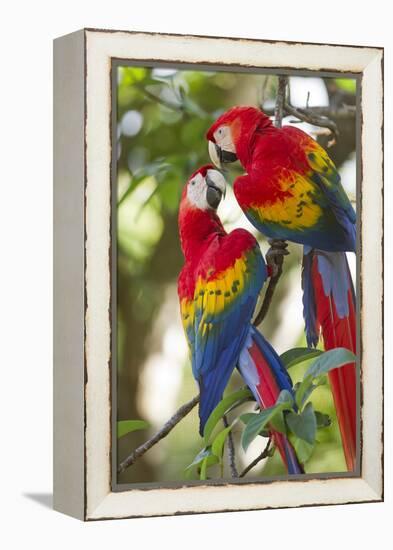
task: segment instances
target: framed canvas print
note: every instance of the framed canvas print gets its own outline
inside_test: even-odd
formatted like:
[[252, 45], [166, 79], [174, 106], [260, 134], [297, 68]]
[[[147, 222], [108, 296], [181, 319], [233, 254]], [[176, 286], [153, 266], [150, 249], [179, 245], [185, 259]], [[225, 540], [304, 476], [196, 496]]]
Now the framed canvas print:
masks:
[[54, 505], [57, 510], [85, 520], [381, 501], [383, 497], [383, 135], [383, 50], [378, 48], [84, 29], [54, 41], [54, 259], [55, 266], [54, 359]]

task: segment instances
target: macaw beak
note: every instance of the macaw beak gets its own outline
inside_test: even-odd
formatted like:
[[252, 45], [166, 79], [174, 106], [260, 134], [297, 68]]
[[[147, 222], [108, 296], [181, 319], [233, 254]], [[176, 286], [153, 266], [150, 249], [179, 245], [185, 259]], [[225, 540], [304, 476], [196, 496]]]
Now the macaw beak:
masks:
[[227, 151], [219, 146], [213, 142], [209, 140], [208, 147], [210, 157], [213, 164], [219, 168], [222, 168], [222, 165], [226, 163], [230, 163], [234, 162], [238, 160], [237, 156], [234, 152]]
[[205, 181], [207, 186], [206, 197], [207, 202], [210, 207], [215, 210], [217, 209], [223, 197], [225, 198], [226, 188], [226, 182], [224, 177], [219, 171], [210, 169], [206, 174]]
[[210, 158], [213, 164], [219, 168], [220, 169], [221, 168], [221, 164], [220, 153], [221, 151], [218, 145], [209, 140], [208, 145], [208, 149]]

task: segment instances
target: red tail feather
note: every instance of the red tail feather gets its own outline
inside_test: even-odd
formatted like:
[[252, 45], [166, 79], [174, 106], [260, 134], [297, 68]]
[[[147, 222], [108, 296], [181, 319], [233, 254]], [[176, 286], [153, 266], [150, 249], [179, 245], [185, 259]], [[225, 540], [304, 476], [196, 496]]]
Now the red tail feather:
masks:
[[[344, 347], [356, 353], [356, 313], [352, 285], [348, 291], [348, 297], [349, 311], [348, 316], [342, 318], [338, 315], [334, 298], [331, 294], [326, 296], [324, 291], [322, 278], [318, 270], [317, 257], [314, 255], [312, 272], [316, 309], [316, 319], [321, 329], [326, 350], [338, 347]], [[355, 469], [356, 459], [356, 371], [355, 362], [329, 372], [329, 378], [334, 399], [348, 471]]]
[[[258, 395], [261, 408], [267, 408], [274, 405], [282, 389], [278, 383], [272, 370], [272, 367], [266, 359], [255, 341], [249, 349], [249, 353], [252, 359], [257, 371], [259, 382], [255, 389]], [[278, 449], [282, 459], [289, 473], [304, 473], [303, 469], [297, 459], [296, 454], [291, 444], [286, 436], [276, 431], [271, 430], [271, 435], [275, 445]]]

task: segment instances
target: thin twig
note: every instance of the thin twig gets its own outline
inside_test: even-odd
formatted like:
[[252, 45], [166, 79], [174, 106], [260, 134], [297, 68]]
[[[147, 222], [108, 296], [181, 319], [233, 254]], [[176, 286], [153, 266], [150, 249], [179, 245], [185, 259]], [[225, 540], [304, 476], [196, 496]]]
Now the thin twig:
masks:
[[[315, 117], [313, 116], [320, 117], [333, 118], [336, 120], [350, 120], [355, 118], [356, 114], [356, 106], [350, 105], [345, 104], [338, 108], [325, 106], [310, 106], [303, 109], [298, 109], [300, 112], [305, 111], [308, 116]], [[274, 108], [265, 108], [264, 111], [266, 115], [270, 116], [274, 115]]]
[[[286, 249], [288, 245], [286, 241], [275, 239], [270, 239], [268, 242], [272, 245], [266, 255], [267, 259], [269, 255], [274, 257], [274, 264], [275, 271], [271, 277], [260, 309], [255, 318], [253, 323], [257, 328], [262, 322], [267, 314], [272, 301], [275, 290], [283, 271], [283, 266], [284, 256], [288, 254]], [[268, 264], [273, 265], [268, 260]]]
[[176, 112], [183, 111], [182, 105], [180, 104], [178, 105], [165, 100], [151, 92], [146, 89], [145, 88], [145, 87], [140, 85], [134, 84], [135, 87], [151, 100], [158, 103], [167, 108], [176, 111]]
[[[239, 476], [236, 464], [235, 448], [234, 443], [232, 431], [230, 431], [228, 435], [228, 451], [229, 465], [232, 479], [233, 478], [238, 478]], [[223, 422], [225, 427], [229, 427], [229, 425], [228, 420], [226, 415], [224, 415], [223, 418]]]
[[266, 92], [268, 85], [270, 81], [270, 76], [266, 75], [264, 78], [260, 95], [260, 99], [259, 103], [262, 110], [265, 100]]
[[332, 120], [324, 116], [319, 115], [314, 113], [309, 110], [304, 109], [296, 108], [289, 104], [290, 103], [285, 102], [283, 108], [285, 112], [293, 116], [294, 116], [300, 120], [316, 126], [327, 128], [333, 133], [335, 137], [338, 137], [339, 132], [336, 123]]
[[264, 449], [261, 454], [254, 459], [240, 474], [239, 477], [242, 478], [262, 460], [268, 457], [269, 455], [270, 448], [271, 442], [271, 438], [269, 438], [267, 443]]
[[258, 327], [263, 321], [268, 311], [279, 279], [281, 275], [282, 271], [280, 271], [278, 275], [274, 277], [270, 278], [268, 286], [260, 309], [255, 318], [253, 323], [255, 327]]
[[[338, 128], [335, 122], [326, 116], [326, 114], [332, 115], [331, 112], [324, 113], [322, 108], [308, 108], [309, 98], [309, 94], [308, 92], [306, 103], [306, 109], [294, 108], [289, 102], [286, 97], [286, 89], [288, 82], [288, 77], [282, 76], [278, 76], [278, 88], [276, 102], [274, 110], [275, 126], [281, 129], [282, 123], [282, 118], [284, 113], [291, 115], [297, 118], [301, 121], [317, 126], [326, 128], [331, 131], [335, 138], [337, 138], [339, 133]], [[346, 113], [352, 112], [346, 107]]]
[[188, 402], [181, 406], [156, 434], [136, 449], [125, 459], [121, 462], [118, 468], [118, 473], [122, 473], [138, 459], [142, 456], [152, 447], [169, 434], [176, 425], [198, 404], [200, 398], [199, 394]]
[[307, 93], [306, 105], [306, 109], [310, 108], [309, 107], [310, 93], [310, 92], [309, 90]]
[[274, 114], [274, 123], [277, 128], [281, 128], [282, 124], [283, 111], [285, 102], [286, 90], [288, 82], [288, 76], [278, 76], [278, 87], [275, 107]]

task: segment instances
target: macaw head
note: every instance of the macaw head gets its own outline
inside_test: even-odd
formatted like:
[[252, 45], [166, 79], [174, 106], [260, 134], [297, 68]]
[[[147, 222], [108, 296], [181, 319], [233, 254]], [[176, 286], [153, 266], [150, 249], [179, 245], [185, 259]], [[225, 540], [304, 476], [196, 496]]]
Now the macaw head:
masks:
[[201, 167], [191, 175], [184, 189], [182, 199], [182, 203], [187, 202], [189, 207], [205, 211], [211, 210], [215, 211], [218, 207], [223, 197], [225, 197], [226, 187], [226, 181], [221, 172], [216, 169], [213, 165], [209, 164]]
[[235, 106], [227, 111], [217, 119], [215, 123], [211, 126], [206, 135], [209, 142], [209, 152], [212, 162], [219, 168], [225, 163], [229, 163], [234, 162], [239, 159], [244, 166], [248, 160], [250, 142], [255, 131], [272, 125], [268, 116], [260, 110], [254, 107], [248, 106]]
[[226, 186], [226, 182], [224, 176], [210, 164], [200, 168], [191, 175], [184, 188], [180, 204], [178, 221], [181, 245], [184, 256], [188, 259], [199, 256], [204, 247], [208, 241], [210, 235], [218, 233], [225, 234], [225, 230], [216, 212], [221, 200], [225, 196]]

